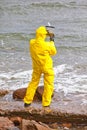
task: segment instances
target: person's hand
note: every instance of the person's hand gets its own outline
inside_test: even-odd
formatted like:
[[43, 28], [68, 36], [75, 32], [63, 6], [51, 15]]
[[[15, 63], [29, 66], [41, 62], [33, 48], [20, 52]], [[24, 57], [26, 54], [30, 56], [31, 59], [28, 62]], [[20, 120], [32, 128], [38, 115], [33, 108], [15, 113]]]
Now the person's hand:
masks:
[[54, 41], [54, 33], [53, 32], [49, 32], [47, 29], [48, 34], [47, 32], [47, 36], [51, 37], [50, 38], [50, 41]]
[[54, 34], [52, 33], [50, 33], [50, 41], [54, 41]]

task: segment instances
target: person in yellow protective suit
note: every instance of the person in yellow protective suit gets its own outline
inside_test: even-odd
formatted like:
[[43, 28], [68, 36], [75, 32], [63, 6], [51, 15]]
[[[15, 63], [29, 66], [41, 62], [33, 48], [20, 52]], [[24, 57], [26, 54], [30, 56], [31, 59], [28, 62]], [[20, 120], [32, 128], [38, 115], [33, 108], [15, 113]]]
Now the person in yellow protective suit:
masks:
[[[40, 26], [36, 31], [36, 37], [35, 39], [31, 39], [30, 42], [30, 52], [32, 60], [33, 66], [33, 70], [32, 77], [31, 81], [28, 86], [25, 97], [24, 98], [24, 106], [27, 107], [32, 103], [35, 93], [39, 83], [40, 78], [42, 73], [44, 74], [44, 91], [42, 97], [42, 106], [50, 106], [52, 94], [53, 94], [54, 86], [54, 78], [53, 63], [51, 57], [51, 56], [56, 54], [57, 51], [56, 50], [54, 43], [53, 34], [51, 37], [50, 32], [47, 31], [45, 26]], [[50, 41], [45, 41], [45, 40], [48, 35], [50, 36]]]

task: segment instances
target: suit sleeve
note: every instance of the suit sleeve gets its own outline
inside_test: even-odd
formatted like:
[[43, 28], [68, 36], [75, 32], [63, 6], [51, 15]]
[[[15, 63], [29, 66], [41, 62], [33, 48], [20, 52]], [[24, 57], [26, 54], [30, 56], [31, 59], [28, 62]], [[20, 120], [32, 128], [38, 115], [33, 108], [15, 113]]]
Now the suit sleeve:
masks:
[[56, 48], [53, 41], [50, 41], [49, 44], [49, 55], [55, 55], [57, 52]]

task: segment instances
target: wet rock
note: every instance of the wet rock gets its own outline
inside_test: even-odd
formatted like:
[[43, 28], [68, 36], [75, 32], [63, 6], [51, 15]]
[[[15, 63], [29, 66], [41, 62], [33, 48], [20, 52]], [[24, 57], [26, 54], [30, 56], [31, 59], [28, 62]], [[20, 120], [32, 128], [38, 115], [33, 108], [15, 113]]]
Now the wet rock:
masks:
[[[66, 128], [70, 127], [66, 125], [65, 122], [67, 122], [73, 124], [87, 124], [87, 105], [85, 102], [83, 105], [82, 100], [82, 96], [77, 94], [70, 94], [66, 96], [62, 93], [61, 92], [59, 93], [55, 92], [52, 101], [50, 108], [50, 111], [47, 111], [43, 109], [41, 102], [33, 102], [29, 108], [25, 108], [24, 106], [24, 102], [18, 101], [13, 100], [9, 102], [5, 101], [0, 101], [0, 115], [3, 116], [9, 116], [10, 114], [10, 117], [18, 116], [22, 118], [30, 120], [34, 120], [38, 122], [40, 121], [47, 124], [52, 123], [58, 122], [62, 122], [63, 126], [63, 128], [68, 127]], [[86, 96], [85, 99], [87, 99]]]
[[[13, 99], [19, 100], [23, 99], [26, 93], [27, 88], [22, 88], [15, 90], [13, 93]], [[44, 87], [43, 86], [39, 86], [36, 91], [34, 98], [34, 101], [41, 101], [42, 100], [42, 96], [44, 89]], [[53, 95], [52, 96], [53, 98]]]
[[84, 130], [87, 130], [87, 126], [86, 127], [85, 125]]
[[0, 96], [4, 96], [4, 95], [8, 94], [8, 91], [6, 90], [0, 90]]
[[[17, 90], [13, 92], [13, 99], [19, 100], [17, 99], [23, 99], [26, 93], [27, 88], [20, 88], [22, 89], [17, 89]], [[34, 101], [38, 101], [37, 100], [41, 101], [42, 100], [43, 88], [42, 86], [41, 86], [37, 88], [36, 93], [34, 97]]]
[[[14, 130], [15, 127], [16, 128], [13, 123], [14, 122], [10, 121], [7, 117], [0, 117], [0, 130]], [[15, 130], [16, 130], [17, 129], [15, 129]]]
[[23, 99], [25, 95], [26, 91], [26, 88], [22, 88], [15, 90], [13, 93], [13, 99]]
[[54, 123], [49, 124], [50, 127], [54, 129], [57, 129], [59, 126], [60, 125], [56, 122]]
[[37, 98], [41, 101], [42, 100], [42, 96], [44, 89], [44, 88], [45, 87], [41, 86], [37, 88], [36, 93]]
[[28, 120], [23, 119], [22, 122], [22, 130], [54, 130], [49, 127], [47, 127], [49, 126], [45, 124], [40, 122], [40, 123], [35, 122], [37, 121], [31, 120], [32, 121]]
[[64, 123], [61, 125], [65, 128], [69, 128], [68, 129], [72, 127], [72, 124], [70, 123]]
[[[20, 130], [20, 129], [14, 126], [15, 127], [9, 127], [5, 129], [2, 129], [3, 130]], [[0, 129], [0, 130], [1, 130], [1, 129]]]
[[14, 124], [16, 126], [21, 126], [22, 118], [20, 117], [11, 117], [10, 119]]

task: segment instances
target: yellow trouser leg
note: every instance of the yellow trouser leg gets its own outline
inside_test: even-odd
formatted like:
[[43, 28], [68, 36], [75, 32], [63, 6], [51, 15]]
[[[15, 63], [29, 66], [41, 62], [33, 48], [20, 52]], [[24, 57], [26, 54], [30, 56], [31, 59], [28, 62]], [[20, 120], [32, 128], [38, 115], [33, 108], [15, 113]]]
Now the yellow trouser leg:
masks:
[[32, 79], [28, 86], [25, 97], [24, 98], [24, 102], [30, 104], [33, 100], [36, 90], [38, 86], [41, 74], [41, 73], [36, 70], [37, 71], [34, 70], [32, 75]]
[[42, 100], [42, 105], [45, 106], [49, 106], [50, 105], [53, 92], [54, 88], [54, 73], [53, 69], [48, 69], [48, 72], [46, 73], [44, 73], [44, 90]]

